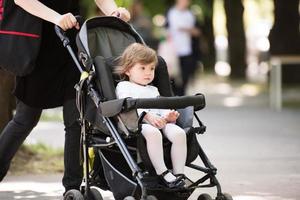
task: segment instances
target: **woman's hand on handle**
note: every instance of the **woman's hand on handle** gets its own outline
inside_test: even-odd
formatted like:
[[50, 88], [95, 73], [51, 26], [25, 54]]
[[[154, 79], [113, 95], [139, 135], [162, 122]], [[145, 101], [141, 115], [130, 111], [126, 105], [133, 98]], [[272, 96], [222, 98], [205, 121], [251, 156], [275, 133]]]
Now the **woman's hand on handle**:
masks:
[[67, 14], [60, 15], [58, 19], [57, 20], [56, 25], [57, 25], [63, 29], [65, 31], [74, 27], [77, 29], [81, 28], [79, 27], [79, 23], [77, 21], [75, 17], [72, 13], [65, 13]]
[[129, 21], [131, 16], [130, 15], [129, 11], [126, 9], [122, 7], [120, 7], [118, 8], [110, 14], [112, 15], [110, 16], [114, 16], [119, 18], [126, 22]]
[[117, 7], [117, 6], [114, 0], [95, 0], [96, 3], [99, 9], [107, 16], [114, 16], [118, 17], [126, 22], [130, 20], [130, 14], [127, 9], [126, 9], [122, 7]]

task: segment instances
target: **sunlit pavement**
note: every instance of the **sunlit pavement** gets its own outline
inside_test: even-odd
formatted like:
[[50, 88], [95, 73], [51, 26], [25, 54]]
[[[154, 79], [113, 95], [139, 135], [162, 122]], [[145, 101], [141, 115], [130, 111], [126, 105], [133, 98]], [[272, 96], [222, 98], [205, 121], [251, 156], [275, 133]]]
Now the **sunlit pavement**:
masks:
[[[50, 183], [28, 182], [8, 182], [0, 186], [0, 199], [7, 200], [12, 200], [16, 199], [25, 200], [29, 199], [44, 200], [58, 200], [63, 199], [62, 195], [63, 193], [63, 189], [59, 182]], [[107, 200], [112, 200], [114, 199], [111, 194], [110, 192], [103, 191], [102, 194], [103, 198]]]
[[[38, 200], [61, 200], [62, 198], [63, 188], [60, 182], [51, 182], [29, 181], [7, 181], [0, 184], [0, 200], [18, 200], [16, 199], [24, 200], [31, 200], [29, 199]], [[274, 193], [255, 192], [246, 192], [242, 195], [233, 195], [233, 200], [297, 200], [300, 198], [290, 198], [284, 197], [277, 195], [272, 194]], [[104, 200], [113, 200], [112, 194], [104, 190], [102, 193]], [[188, 200], [196, 200], [198, 195], [196, 191]], [[210, 191], [206, 191], [207, 193], [211, 193]], [[35, 176], [30, 178], [36, 178]], [[31, 177], [26, 177], [29, 178]]]
[[[11, 176], [7, 177], [3, 183], [0, 183], [0, 200], [16, 200], [14, 199], [27, 200], [31, 199], [38, 200], [59, 200], [63, 199], [62, 194], [63, 196], [64, 189], [62, 185], [59, 181], [63, 175], [59, 174], [57, 175], [37, 175], [15, 176]], [[113, 200], [111, 192], [103, 191], [102, 194], [105, 200]]]
[[19, 200], [26, 199], [41, 199], [39, 200], [61, 199], [58, 195], [63, 193], [63, 189], [61, 185], [59, 183], [55, 182], [50, 183], [32, 182], [28, 181], [20, 182], [12, 182], [14, 181], [10, 182], [1, 183], [0, 188], [0, 199], [6, 200], [21, 199]]
[[[285, 108], [280, 112], [276, 112], [269, 109], [268, 104], [268, 96], [264, 93], [259, 93], [260, 88], [250, 85], [241, 86], [237, 88], [223, 83], [215, 83], [206, 89], [202, 84], [200, 80], [199, 88], [195, 87], [191, 90], [191, 93], [202, 92], [207, 95], [207, 107], [203, 110], [199, 112], [199, 116], [207, 127], [207, 131], [205, 135], [201, 135], [197, 138], [211, 161], [218, 169], [217, 176], [222, 186], [223, 191], [232, 195], [235, 200], [300, 200], [300, 120], [300, 108]], [[63, 188], [60, 182], [62, 175], [60, 174], [54, 176], [50, 175], [40, 176], [24, 176], [18, 177], [8, 176], [0, 185], [0, 200], [24, 199], [49, 200], [53, 200], [62, 199]], [[36, 133], [32, 135], [34, 141], [36, 135], [46, 132], [47, 138], [41, 137], [45, 141], [51, 141], [48, 137], [53, 137], [57, 140], [58, 137], [64, 138], [62, 124], [56, 125], [44, 123], [35, 129]], [[188, 200], [196, 200], [199, 194], [204, 193], [208, 193], [214, 197], [216, 193], [215, 189], [197, 189]], [[187, 175], [191, 178], [197, 178], [203, 174], [187, 169]], [[105, 192], [103, 195], [105, 200], [113, 200], [111, 193]], [[299, 94], [291, 97], [299, 100], [300, 91], [292, 94]], [[290, 96], [285, 94], [285, 98]], [[52, 135], [49, 133], [56, 133]]]

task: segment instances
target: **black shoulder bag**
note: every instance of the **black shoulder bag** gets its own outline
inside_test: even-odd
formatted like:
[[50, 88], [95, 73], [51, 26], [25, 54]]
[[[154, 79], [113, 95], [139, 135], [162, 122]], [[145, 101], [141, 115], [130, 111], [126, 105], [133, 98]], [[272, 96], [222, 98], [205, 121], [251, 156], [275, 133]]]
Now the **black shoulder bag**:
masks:
[[20, 7], [15, 4], [13, 0], [0, 0], [0, 67], [18, 76], [24, 76], [28, 74], [33, 70], [35, 66], [35, 62], [39, 51], [41, 39], [42, 20], [28, 13]]

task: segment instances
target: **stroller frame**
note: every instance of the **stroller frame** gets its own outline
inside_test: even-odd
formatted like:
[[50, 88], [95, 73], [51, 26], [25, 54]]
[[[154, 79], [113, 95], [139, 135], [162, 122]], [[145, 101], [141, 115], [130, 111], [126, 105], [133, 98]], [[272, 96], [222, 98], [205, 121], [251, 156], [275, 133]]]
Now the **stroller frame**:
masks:
[[[115, 115], [115, 111], [106, 112], [104, 107], [114, 100], [106, 101], [107, 99], [103, 96], [102, 91], [98, 92], [95, 88], [93, 81], [96, 75], [94, 64], [90, 62], [89, 55], [80, 52], [79, 57], [79, 61], [70, 45], [70, 41], [63, 30], [57, 26], [55, 26], [55, 30], [58, 36], [61, 40], [64, 46], [68, 51], [72, 57], [76, 66], [81, 73], [81, 77], [79, 82], [76, 86], [77, 96], [77, 105], [79, 110], [82, 139], [82, 151], [84, 166], [84, 185], [81, 192], [84, 199], [96, 199], [102, 197], [96, 194], [94, 189], [92, 192], [91, 186], [95, 186], [95, 181], [90, 173], [90, 160], [89, 149], [94, 148], [98, 149], [109, 148], [113, 146], [117, 146], [121, 152], [132, 173], [133, 178], [137, 181], [141, 193], [140, 200], [157, 199], [152, 196], [148, 196], [148, 189], [143, 180], [143, 179], [147, 172], [143, 171], [138, 165], [130, 153], [128, 147], [118, 132], [111, 117]], [[191, 163], [186, 166], [204, 173], [206, 174], [188, 186], [185, 192], [190, 194], [197, 188], [212, 187], [216, 187], [217, 191], [216, 200], [229, 200], [233, 198], [226, 193], [222, 193], [221, 186], [216, 177], [217, 169], [210, 161], [200, 145], [198, 141], [199, 149], [198, 155], [204, 164], [204, 167], [196, 165]], [[99, 143], [92, 142], [94, 135], [89, 133], [94, 131], [92, 127], [85, 118], [85, 107], [86, 99], [84, 94], [86, 94], [93, 102], [96, 107], [98, 112], [102, 112], [101, 115], [103, 122], [111, 134], [113, 141], [109, 141], [103, 140]], [[149, 102], [139, 101], [139, 99], [125, 99], [122, 106], [123, 110], [129, 110], [133, 108], [147, 107]], [[191, 104], [198, 105], [198, 110], [202, 109], [205, 105], [204, 95], [195, 95], [197, 96], [190, 97], [188, 103], [184, 103], [178, 107], [181, 108], [185, 108]], [[100, 18], [105, 18], [124, 24], [129, 27], [132, 32], [135, 33], [139, 40], [143, 43], [143, 39], [139, 35], [131, 26], [119, 19], [114, 17], [96, 17], [91, 20], [96, 20]], [[200, 126], [195, 128], [195, 130], [198, 134], [202, 134], [205, 132], [206, 128], [200, 120], [196, 112], [193, 112], [195, 118]], [[173, 103], [186, 97], [166, 97], [165, 100], [169, 106], [175, 105]], [[201, 194], [198, 199], [201, 200], [209, 200], [210, 196], [206, 194]], [[203, 183], [209, 179], [209, 183], [203, 185]], [[199, 106], [199, 100], [203, 101]], [[85, 71], [82, 69], [84, 65]]]

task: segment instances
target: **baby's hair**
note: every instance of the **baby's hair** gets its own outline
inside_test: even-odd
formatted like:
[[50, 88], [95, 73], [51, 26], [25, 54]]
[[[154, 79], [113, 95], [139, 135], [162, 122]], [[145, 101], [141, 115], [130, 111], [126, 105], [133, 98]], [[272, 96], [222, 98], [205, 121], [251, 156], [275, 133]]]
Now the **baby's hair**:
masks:
[[154, 63], [156, 67], [158, 61], [156, 51], [147, 46], [139, 43], [133, 43], [127, 47], [119, 58], [120, 59], [118, 65], [114, 71], [114, 73], [118, 74], [120, 76], [121, 80], [127, 79], [128, 78], [125, 73], [132, 67], [137, 63], [145, 64], [149, 64]]

